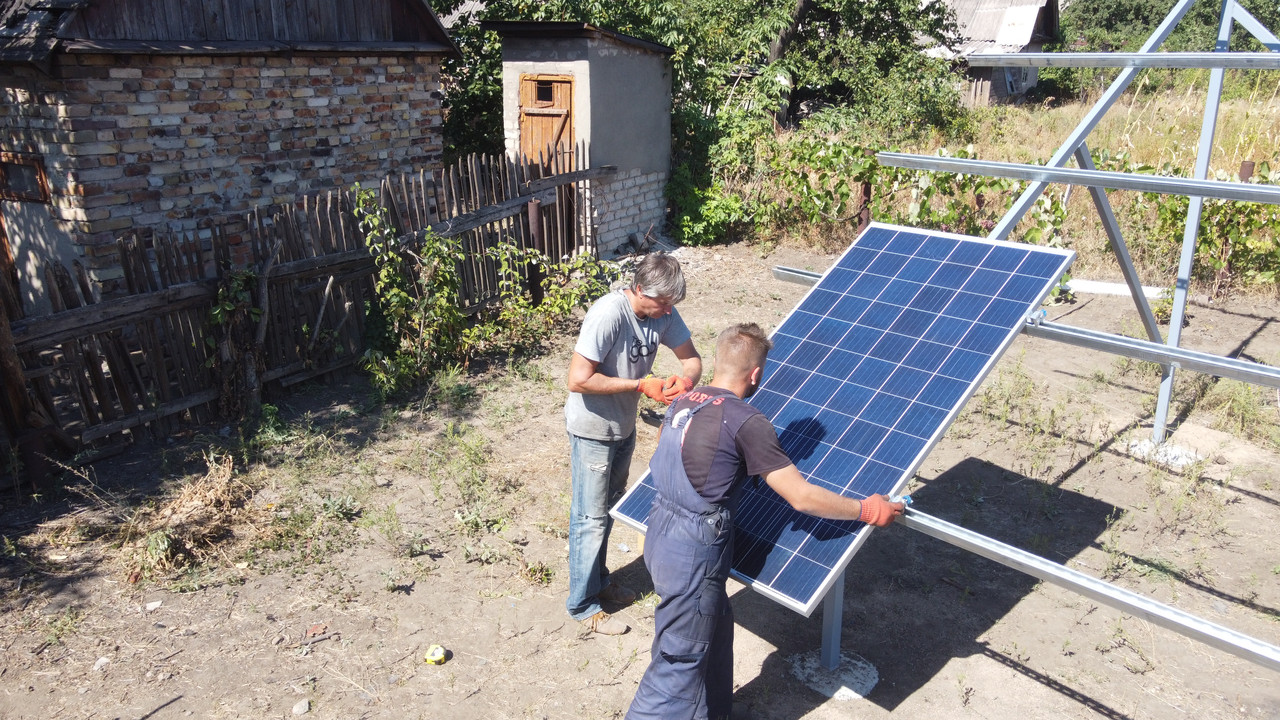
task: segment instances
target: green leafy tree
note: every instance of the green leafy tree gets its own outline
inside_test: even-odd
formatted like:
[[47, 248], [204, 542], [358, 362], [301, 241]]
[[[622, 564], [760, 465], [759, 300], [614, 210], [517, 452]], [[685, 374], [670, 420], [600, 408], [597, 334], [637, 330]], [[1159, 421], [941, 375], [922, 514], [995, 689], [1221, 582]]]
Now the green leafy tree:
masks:
[[[684, 242], [713, 242], [731, 237], [770, 213], [767, 199], [751, 191], [753, 179], [767, 172], [777, 128], [794, 126], [819, 108], [824, 126], [872, 135], [903, 135], [935, 128], [953, 130], [962, 118], [955, 81], [946, 64], [922, 55], [920, 39], [949, 43], [955, 31], [942, 0], [764, 0], [756, 4], [732, 0], [548, 0], [496, 0], [455, 25], [454, 37], [465, 57], [446, 66], [446, 144], [450, 154], [499, 150], [502, 140], [498, 42], [478, 27], [481, 20], [579, 21], [663, 44], [673, 49], [673, 172], [668, 194], [675, 212], [674, 235]], [[444, 17], [461, 5], [461, 0], [434, 0], [435, 11]]]

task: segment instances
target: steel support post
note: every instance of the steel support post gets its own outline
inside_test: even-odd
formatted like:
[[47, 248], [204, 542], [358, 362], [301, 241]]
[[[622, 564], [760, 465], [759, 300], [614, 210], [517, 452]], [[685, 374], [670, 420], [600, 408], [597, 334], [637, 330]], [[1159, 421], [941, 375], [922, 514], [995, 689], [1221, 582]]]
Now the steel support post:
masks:
[[841, 650], [840, 652], [845, 578], [845, 572], [842, 571], [824, 598], [822, 624], [822, 643], [820, 653], [820, 666], [827, 670], [835, 670], [841, 665]]
[[[1174, 293], [1167, 343], [1170, 347], [1178, 347], [1184, 319], [1191, 275], [1203, 205], [1203, 196], [1190, 196]], [[1193, 179], [1202, 180], [1207, 178], [1225, 71], [1219, 67], [1211, 70], [1202, 129]], [[1162, 443], [1166, 438], [1168, 416], [1176, 371], [1171, 366], [1164, 368], [1153, 425], [1153, 442]], [[1223, 0], [1220, 24], [1215, 51], [1227, 52], [1233, 23], [1231, 8], [1234, 0]]]
[[1113, 585], [1038, 556], [909, 508], [897, 522], [907, 527], [1092, 599], [1273, 670], [1280, 671], [1280, 648]]
[[[1162, 338], [1157, 322], [1142, 289], [1142, 283], [1134, 266], [1108, 198], [1103, 188], [1090, 186], [1089, 191], [1118, 262], [1136, 305], [1149, 339], [1160, 343]], [[1075, 156], [1078, 167], [1087, 171], [1096, 170], [1087, 144], [1082, 142], [1076, 151]]]
[[[1101, 119], [1104, 114], [1133, 80], [1137, 72], [1136, 68], [1124, 68], [1077, 127], [1049, 161], [1047, 165], [1054, 167], [1063, 166]], [[1046, 186], [1046, 182], [1034, 182], [1026, 188], [988, 236], [992, 239], [1006, 239], [1012, 230], [1034, 203]], [[1139, 51], [1145, 53], [1153, 51], [1163, 43], [1189, 9], [1195, 0], [1179, 0]]]

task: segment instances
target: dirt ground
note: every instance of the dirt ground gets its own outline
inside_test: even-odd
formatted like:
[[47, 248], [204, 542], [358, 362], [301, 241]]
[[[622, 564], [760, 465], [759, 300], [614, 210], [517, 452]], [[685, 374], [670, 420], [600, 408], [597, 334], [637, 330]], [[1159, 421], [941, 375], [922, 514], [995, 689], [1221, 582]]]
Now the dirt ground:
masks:
[[[618, 612], [633, 628], [623, 637], [585, 636], [565, 612], [569, 472], [561, 406], [571, 335], [553, 339], [545, 356], [448, 378], [411, 403], [378, 407], [358, 379], [310, 387], [274, 400], [282, 417], [256, 463], [227, 450], [234, 427], [138, 445], [37, 498], [4, 496], [0, 585], [0, 718], [450, 718], [621, 718], [649, 659], [654, 601], [635, 532], [622, 528], [612, 537], [610, 564], [643, 598]], [[1276, 479], [1277, 395], [1180, 373], [1172, 465], [1142, 458], [1141, 441], [1149, 438], [1158, 374], [1148, 365], [1023, 335], [920, 469], [912, 488], [916, 508], [1264, 641], [1280, 645], [1280, 561], [1273, 529], [1280, 523], [1280, 490]], [[737, 619], [735, 702], [745, 717], [780, 720], [852, 718], [1280, 718], [1280, 674], [898, 525], [875, 533], [847, 568], [841, 649], [874, 665], [879, 681], [865, 698], [829, 699], [795, 678], [790, 663], [821, 646], [822, 610], [804, 618], [735, 583], [730, 586]], [[807, 290], [772, 278], [775, 264], [822, 272], [834, 258], [798, 249], [681, 248], [691, 292], [680, 308], [705, 355], [723, 325], [749, 319], [774, 328]], [[1280, 359], [1277, 307], [1248, 299], [1192, 308], [1183, 346], [1277, 363]], [[1140, 326], [1130, 298], [1099, 295], [1048, 308], [1049, 319], [1093, 329], [1134, 333]], [[185, 557], [161, 544], [211, 505], [227, 508], [230, 521], [190, 542]], [[655, 442], [655, 427], [643, 422], [631, 478], [638, 478]], [[422, 662], [434, 643], [450, 651], [441, 666]], [[221, 490], [178, 496], [182, 487], [209, 487], [213, 477]], [[675, 369], [668, 353], [658, 369]]]

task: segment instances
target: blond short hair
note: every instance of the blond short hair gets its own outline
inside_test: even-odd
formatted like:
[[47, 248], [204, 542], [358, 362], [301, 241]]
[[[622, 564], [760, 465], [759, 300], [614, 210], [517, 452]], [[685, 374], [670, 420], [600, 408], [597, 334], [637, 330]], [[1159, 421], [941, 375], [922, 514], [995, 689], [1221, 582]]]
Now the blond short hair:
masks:
[[768, 353], [772, 348], [772, 343], [763, 329], [755, 323], [740, 323], [729, 326], [718, 335], [716, 347], [716, 373], [746, 374], [756, 367], [763, 367]]

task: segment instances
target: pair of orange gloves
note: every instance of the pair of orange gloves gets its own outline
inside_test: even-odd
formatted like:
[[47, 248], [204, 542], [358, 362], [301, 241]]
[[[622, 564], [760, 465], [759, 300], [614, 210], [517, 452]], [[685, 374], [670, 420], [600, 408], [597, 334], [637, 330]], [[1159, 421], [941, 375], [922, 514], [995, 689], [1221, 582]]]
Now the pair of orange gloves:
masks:
[[680, 396], [690, 391], [693, 387], [693, 383], [681, 375], [675, 374], [664, 380], [656, 377], [649, 377], [638, 380], [636, 390], [664, 405], [668, 405]]

